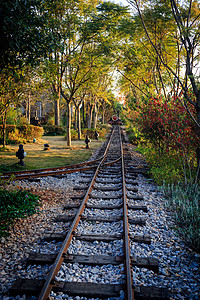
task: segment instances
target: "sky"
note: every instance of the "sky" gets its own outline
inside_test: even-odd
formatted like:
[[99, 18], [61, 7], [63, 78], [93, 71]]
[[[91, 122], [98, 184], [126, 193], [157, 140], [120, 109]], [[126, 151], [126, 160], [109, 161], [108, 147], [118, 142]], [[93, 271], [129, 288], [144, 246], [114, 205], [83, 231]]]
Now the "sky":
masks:
[[133, 7], [125, 0], [108, 0], [117, 4], [120, 4], [124, 6], [129, 6], [131, 8]]
[[114, 2], [118, 4], [127, 5], [128, 5], [127, 1], [125, 0], [111, 0]]
[[117, 4], [121, 4], [125, 6], [128, 6], [130, 4], [125, 0], [113, 0], [111, 1]]

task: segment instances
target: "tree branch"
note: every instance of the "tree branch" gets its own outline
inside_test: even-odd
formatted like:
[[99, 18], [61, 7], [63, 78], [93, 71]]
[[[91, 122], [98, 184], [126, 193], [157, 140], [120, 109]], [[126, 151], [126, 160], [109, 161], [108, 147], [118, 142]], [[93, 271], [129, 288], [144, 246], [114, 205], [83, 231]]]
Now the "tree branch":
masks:
[[117, 70], [122, 76], [130, 82], [131, 82], [132, 85], [141, 91], [142, 95], [143, 94], [148, 97], [148, 95], [144, 92], [141, 90], [143, 89], [141, 89], [130, 80], [132, 79], [130, 79], [123, 74], [120, 70]]

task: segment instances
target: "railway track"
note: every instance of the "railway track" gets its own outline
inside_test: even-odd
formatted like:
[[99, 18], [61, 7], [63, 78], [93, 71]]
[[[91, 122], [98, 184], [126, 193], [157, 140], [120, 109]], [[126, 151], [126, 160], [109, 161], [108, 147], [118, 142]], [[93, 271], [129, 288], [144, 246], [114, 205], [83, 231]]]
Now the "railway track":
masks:
[[6, 180], [11, 179], [9, 178], [13, 175], [15, 176], [15, 180], [22, 180], [26, 179], [30, 180], [34, 180], [34, 178], [52, 176], [57, 176], [71, 173], [76, 172], [89, 170], [97, 167], [98, 163], [103, 157], [101, 157], [95, 160], [82, 163], [65, 166], [60, 167], [48, 168], [43, 169], [29, 170], [10, 172], [4, 172], [0, 178]]
[[70, 165], [65, 166], [48, 168], [31, 170], [15, 171], [7, 172], [3, 172], [0, 178], [4, 180], [9, 180], [12, 175], [14, 175], [15, 180], [22, 180], [26, 179], [32, 181], [36, 178], [51, 176], [56, 176], [58, 177], [63, 175], [66, 174], [94, 169], [98, 166], [99, 162], [105, 157], [105, 150], [107, 146], [107, 143], [105, 142], [102, 147], [101, 146], [99, 153], [95, 156], [98, 157], [94, 160], [89, 161], [81, 163]]
[[[120, 127], [114, 126], [103, 156], [88, 169], [81, 170], [82, 174], [79, 185], [74, 187], [73, 204], [64, 207], [64, 214], [57, 216], [56, 221], [70, 223], [67, 232], [49, 232], [44, 236], [44, 240], [62, 242], [58, 252], [47, 254], [31, 252], [26, 263], [31, 264], [42, 264], [51, 266], [50, 270], [45, 279], [20, 279], [16, 280], [10, 290], [10, 295], [23, 294], [35, 295], [40, 300], [49, 298], [54, 299], [60, 294], [74, 296], [103, 299], [168, 299], [168, 289], [154, 286], [133, 286], [133, 270], [135, 266], [158, 272], [158, 260], [152, 257], [143, 257], [131, 254], [131, 243], [152, 243], [149, 235], [137, 235], [129, 231], [131, 223], [142, 227], [145, 223], [145, 213], [149, 209], [145, 206], [131, 205], [132, 200], [141, 200], [137, 193], [137, 175], [144, 170], [130, 165], [131, 156], [124, 140]], [[77, 252], [77, 248], [84, 248], [85, 243], [92, 249], [90, 255], [84, 253], [84, 249], [81, 249], [81, 253]], [[82, 277], [77, 280], [71, 281], [71, 273], [82, 273]], [[91, 269], [92, 278], [88, 278], [88, 274], [83, 268]], [[99, 245], [107, 249], [102, 255]], [[136, 211], [141, 213], [142, 218], [134, 216]], [[91, 282], [95, 276], [97, 282]], [[110, 274], [110, 281], [106, 278]], [[102, 268], [104, 271], [102, 276]]]

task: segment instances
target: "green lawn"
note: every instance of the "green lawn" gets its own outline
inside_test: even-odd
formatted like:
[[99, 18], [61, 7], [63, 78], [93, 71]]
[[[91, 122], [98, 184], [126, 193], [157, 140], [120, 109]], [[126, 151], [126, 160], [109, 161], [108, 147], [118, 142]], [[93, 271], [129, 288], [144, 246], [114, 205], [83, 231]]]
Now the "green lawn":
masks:
[[[30, 143], [24, 144], [24, 149], [27, 155], [24, 161], [27, 166], [19, 168], [28, 169], [35, 169], [62, 166], [71, 164], [78, 163], [85, 161], [94, 153], [95, 149], [99, 147], [102, 144], [103, 140], [95, 141], [97, 140], [91, 141], [90, 149], [85, 149], [85, 145], [84, 140], [78, 141], [72, 141], [72, 147], [70, 148], [66, 146], [66, 141], [63, 136], [44, 136], [41, 140], [34, 143]], [[0, 172], [7, 171], [13, 171], [19, 169], [18, 162], [19, 161], [15, 154], [20, 145], [8, 145], [6, 151], [0, 151]], [[49, 143], [50, 147], [50, 151], [44, 151], [44, 143]]]

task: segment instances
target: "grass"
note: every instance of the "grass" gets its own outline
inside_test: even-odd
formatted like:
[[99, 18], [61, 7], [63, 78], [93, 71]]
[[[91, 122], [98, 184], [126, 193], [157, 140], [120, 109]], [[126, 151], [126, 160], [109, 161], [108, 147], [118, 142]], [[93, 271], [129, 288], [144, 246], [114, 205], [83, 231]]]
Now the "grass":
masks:
[[[166, 204], [173, 213], [176, 223], [176, 230], [189, 246], [196, 251], [200, 253], [200, 187], [198, 183], [195, 183], [196, 173], [188, 164], [189, 158], [181, 156], [177, 152], [164, 153], [160, 154], [158, 150], [153, 147], [150, 142], [146, 141], [146, 143], [138, 143], [136, 150], [143, 154], [145, 156], [148, 163], [151, 168], [149, 175], [159, 185], [163, 185], [161, 189], [164, 193], [166, 197]], [[132, 134], [131, 129], [130, 132]]]
[[174, 153], [168, 154], [170, 153], [163, 153], [162, 155], [157, 151], [149, 144], [147, 146], [143, 145], [140, 145], [135, 149], [144, 155], [151, 169], [150, 171], [150, 175], [153, 179], [158, 185], [162, 185], [164, 181], [167, 185], [168, 184], [176, 183], [184, 179], [184, 173], [182, 168], [181, 159], [178, 154]]
[[35, 195], [34, 195], [28, 191], [23, 191], [21, 190], [12, 192], [4, 190], [0, 190], [0, 200], [1, 198], [0, 205], [0, 237], [9, 235], [9, 230], [10, 228], [13, 224], [16, 219], [20, 218], [24, 218], [28, 216], [32, 215], [37, 211], [37, 207], [39, 204], [39, 197]]
[[176, 185], [164, 185], [162, 188], [168, 200], [168, 204], [169, 208], [174, 212], [175, 219], [178, 226], [177, 230], [184, 238], [190, 247], [196, 251], [200, 253], [200, 188], [199, 184], [189, 183], [186, 185], [180, 183]]
[[[16, 156], [16, 152], [20, 145], [7, 145], [5, 151], [1, 150], [0, 153], [0, 172], [11, 171], [15, 171], [21, 169], [29, 169], [27, 170], [35, 169], [53, 167], [68, 165], [85, 161], [94, 153], [95, 149], [99, 147], [102, 144], [103, 140], [92, 140], [90, 145], [90, 149], [85, 149], [85, 145], [84, 140], [78, 141], [72, 141], [72, 147], [66, 147], [66, 141], [63, 136], [46, 136], [35, 143], [30, 143], [24, 144], [24, 149], [27, 154], [24, 160], [26, 166], [22, 167], [18, 165], [18, 159]], [[44, 144], [47, 143], [51, 146], [49, 151], [44, 151]]]

